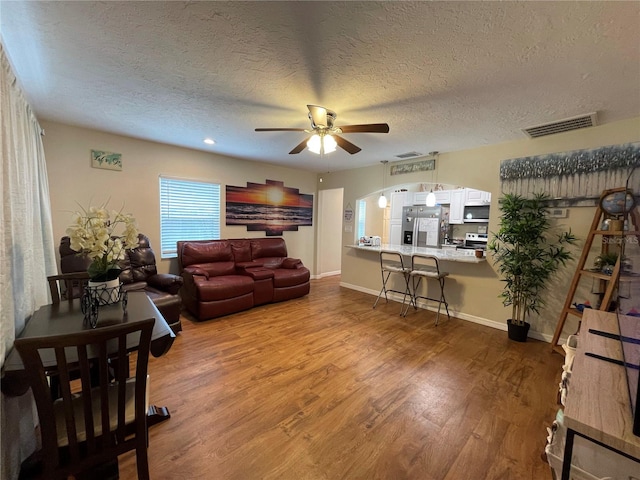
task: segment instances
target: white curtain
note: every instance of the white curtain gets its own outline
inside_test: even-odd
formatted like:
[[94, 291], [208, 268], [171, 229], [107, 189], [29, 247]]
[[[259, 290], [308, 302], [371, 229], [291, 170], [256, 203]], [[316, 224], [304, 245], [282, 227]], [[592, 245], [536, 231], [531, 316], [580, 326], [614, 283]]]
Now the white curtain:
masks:
[[[35, 309], [49, 302], [47, 277], [57, 272], [54, 248], [47, 174], [40, 126], [24, 96], [13, 73], [3, 45], [0, 42], [0, 138], [2, 145], [0, 153], [0, 204], [2, 215], [0, 231], [0, 362], [3, 362], [15, 338]], [[20, 462], [35, 449], [34, 424], [34, 410], [30, 395], [11, 397], [2, 395], [1, 411], [2, 479], [16, 479]]]

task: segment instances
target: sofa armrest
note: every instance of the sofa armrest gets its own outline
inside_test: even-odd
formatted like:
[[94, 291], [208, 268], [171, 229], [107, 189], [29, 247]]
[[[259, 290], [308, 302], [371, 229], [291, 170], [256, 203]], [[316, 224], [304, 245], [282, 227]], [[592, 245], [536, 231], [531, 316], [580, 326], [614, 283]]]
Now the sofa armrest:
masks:
[[172, 274], [164, 273], [166, 274], [156, 274], [151, 276], [147, 278], [147, 283], [151, 286], [168, 293], [173, 295], [177, 294], [184, 282], [184, 279], [180, 276]]
[[237, 270], [242, 274], [244, 270], [255, 268], [263, 267], [263, 262], [255, 261], [250, 261], [248, 262], [239, 262], [235, 263], [236, 270]]
[[186, 273], [192, 276], [204, 276], [208, 281], [209, 277], [209, 274], [205, 271], [199, 268], [195, 267], [186, 267], [183, 271], [183, 273]]
[[122, 283], [122, 288], [123, 290], [128, 292], [137, 291], [144, 291], [144, 289], [148, 286], [147, 282], [141, 281], [137, 282], [127, 283]]
[[303, 267], [302, 261], [300, 259], [292, 258], [285, 258], [282, 263], [282, 268], [289, 269], [295, 269]]

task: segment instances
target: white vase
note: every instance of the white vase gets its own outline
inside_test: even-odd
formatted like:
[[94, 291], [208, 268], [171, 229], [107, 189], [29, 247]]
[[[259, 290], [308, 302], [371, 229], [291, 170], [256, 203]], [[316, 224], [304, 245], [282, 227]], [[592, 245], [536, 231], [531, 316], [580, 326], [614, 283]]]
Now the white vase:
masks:
[[116, 279], [108, 281], [88, 281], [88, 289], [93, 296], [98, 299], [98, 305], [106, 305], [119, 302], [120, 298], [120, 281], [118, 277]]

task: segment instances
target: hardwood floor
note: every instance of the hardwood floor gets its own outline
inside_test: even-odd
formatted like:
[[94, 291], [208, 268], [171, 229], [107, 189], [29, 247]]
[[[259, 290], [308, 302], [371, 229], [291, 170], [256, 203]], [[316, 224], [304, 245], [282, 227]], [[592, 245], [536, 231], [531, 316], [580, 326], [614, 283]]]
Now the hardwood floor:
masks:
[[[382, 301], [373, 311], [374, 296], [338, 287], [339, 276], [313, 281], [309, 297], [271, 305], [200, 324], [183, 317], [183, 330], [166, 356], [150, 359], [151, 400], [170, 409], [171, 419], [150, 429], [149, 462], [152, 479], [198, 479], [231, 480], [274, 479], [352, 479], [489, 480], [551, 479], [550, 467], [539, 458], [545, 445], [546, 430], [557, 412], [556, 393], [563, 357], [549, 353], [549, 345], [532, 339], [522, 344], [509, 341], [505, 332], [444, 316], [435, 328], [434, 313], [421, 310], [399, 317], [400, 303]], [[120, 457], [120, 479], [135, 478], [135, 456], [130, 454]]]

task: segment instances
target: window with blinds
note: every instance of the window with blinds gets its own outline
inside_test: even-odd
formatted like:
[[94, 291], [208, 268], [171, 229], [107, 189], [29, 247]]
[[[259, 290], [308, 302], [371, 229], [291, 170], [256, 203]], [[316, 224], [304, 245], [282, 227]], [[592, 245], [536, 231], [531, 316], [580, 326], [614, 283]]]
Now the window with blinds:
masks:
[[160, 176], [160, 216], [161, 238], [161, 258], [173, 258], [177, 256], [177, 241], [182, 240], [203, 240], [220, 238], [220, 184], [218, 184]]

